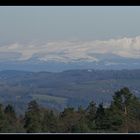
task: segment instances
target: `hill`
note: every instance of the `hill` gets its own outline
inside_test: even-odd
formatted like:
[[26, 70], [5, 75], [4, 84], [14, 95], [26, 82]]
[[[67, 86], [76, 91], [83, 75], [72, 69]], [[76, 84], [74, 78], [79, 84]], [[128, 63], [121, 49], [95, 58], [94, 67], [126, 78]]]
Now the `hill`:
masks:
[[17, 112], [21, 113], [26, 108], [26, 104], [32, 99], [36, 99], [41, 105], [46, 106], [60, 110], [67, 106], [72, 106], [77, 107], [80, 105], [85, 106], [92, 100], [96, 101], [96, 103], [104, 102], [104, 105], [109, 105], [110, 101], [111, 103], [113, 93], [117, 90], [125, 86], [131, 89], [136, 96], [140, 97], [140, 70], [102, 70], [84, 69], [82, 70], [69, 70], [61, 72], [56, 73], [48, 72], [42, 71], [44, 72], [36, 72], [20, 71], [10, 70], [0, 71], [0, 102], [6, 104], [13, 104], [17, 111]]

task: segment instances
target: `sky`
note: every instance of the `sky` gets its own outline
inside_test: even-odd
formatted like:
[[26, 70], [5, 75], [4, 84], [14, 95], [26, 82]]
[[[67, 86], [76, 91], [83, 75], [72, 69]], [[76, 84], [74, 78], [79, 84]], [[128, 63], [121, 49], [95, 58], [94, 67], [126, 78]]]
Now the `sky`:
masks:
[[[33, 59], [38, 62], [58, 61], [66, 63], [73, 62], [93, 62], [98, 63], [102, 60], [107, 58], [113, 54], [117, 60], [119, 56], [120, 57], [126, 59], [126, 58], [136, 60], [140, 59], [140, 6], [1, 6], [0, 9], [0, 62], [21, 62], [28, 61]], [[115, 64], [114, 60], [108, 63]]]
[[126, 37], [134, 37], [140, 35], [139, 25], [140, 25], [140, 6], [0, 6], [0, 34], [1, 42], [5, 42], [28, 41], [38, 40], [47, 41], [52, 40], [50, 41], [63, 40], [93, 40], [97, 39], [100, 40], [113, 38]]

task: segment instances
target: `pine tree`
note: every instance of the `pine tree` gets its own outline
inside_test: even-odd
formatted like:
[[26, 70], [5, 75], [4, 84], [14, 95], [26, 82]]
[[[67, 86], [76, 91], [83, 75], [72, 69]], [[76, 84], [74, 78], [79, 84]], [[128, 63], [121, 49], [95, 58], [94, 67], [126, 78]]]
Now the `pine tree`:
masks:
[[25, 112], [25, 120], [24, 118], [25, 122], [24, 128], [26, 129], [27, 133], [37, 133], [41, 132], [41, 122], [40, 118], [41, 120], [40, 110], [39, 106], [35, 100], [34, 100], [30, 102], [29, 101], [28, 108], [27, 112]]
[[0, 132], [2, 133], [7, 132], [6, 129], [8, 127], [7, 124], [6, 115], [5, 117], [3, 106], [4, 105], [0, 104]]
[[113, 97], [113, 103], [112, 101], [110, 108], [112, 118], [111, 116], [110, 120], [112, 120], [112, 128], [116, 128], [116, 130], [120, 130], [118, 131], [128, 133], [129, 131], [129, 127], [130, 125], [135, 123], [136, 119], [139, 115], [136, 114], [140, 113], [140, 103], [138, 99], [133, 95], [127, 87], [125, 87], [119, 90], [120, 91], [115, 92], [115, 95]]
[[99, 104], [99, 105], [96, 112], [95, 120], [96, 128], [98, 132], [106, 132], [109, 128], [108, 116], [107, 115], [106, 110], [103, 106], [103, 103]]
[[88, 123], [88, 125], [91, 130], [95, 130], [96, 126], [95, 125], [95, 120], [96, 112], [97, 108], [95, 103], [92, 101], [91, 101], [88, 106], [86, 110], [86, 116]]
[[74, 133], [84, 133], [87, 132], [85, 133], [90, 132], [90, 129], [88, 125], [88, 120], [86, 116], [86, 110], [82, 108], [84, 107], [80, 106], [79, 105], [77, 112], [77, 113], [79, 116], [79, 120], [77, 122], [72, 128], [71, 132]]
[[65, 108], [63, 112], [60, 113], [60, 117], [59, 118], [60, 124], [58, 125], [62, 127], [62, 132], [70, 132], [68, 133], [72, 132], [74, 126], [77, 125], [78, 122], [80, 118], [79, 114], [73, 109], [75, 108], [70, 107], [66, 108]]
[[57, 132], [57, 121], [58, 121], [57, 117], [52, 110], [44, 110], [44, 115], [42, 123], [42, 131], [45, 132], [53, 133]]
[[5, 108], [4, 113], [6, 114], [9, 121], [10, 122], [12, 123], [12, 120], [13, 122], [16, 121], [16, 114], [14, 109], [13, 106], [8, 104]]
[[4, 129], [6, 129], [5, 132], [6, 130], [8, 134], [9, 133], [16, 132], [17, 129], [15, 128], [17, 128], [19, 124], [17, 123], [17, 119], [15, 111], [13, 106], [9, 104], [5, 107], [4, 111], [6, 120], [6, 125], [8, 126]]

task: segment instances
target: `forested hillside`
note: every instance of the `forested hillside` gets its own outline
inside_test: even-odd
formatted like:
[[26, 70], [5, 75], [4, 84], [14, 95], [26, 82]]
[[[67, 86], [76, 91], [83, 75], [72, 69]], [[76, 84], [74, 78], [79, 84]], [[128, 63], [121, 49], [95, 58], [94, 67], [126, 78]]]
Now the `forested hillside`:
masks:
[[32, 100], [36, 100], [40, 104], [45, 107], [47, 107], [61, 111], [68, 106], [78, 107], [80, 104], [82, 107], [86, 107], [90, 101], [94, 99], [94, 100], [97, 105], [101, 102], [106, 106], [110, 105], [113, 93], [117, 90], [123, 87], [127, 87], [138, 97], [140, 97], [140, 70], [98, 70], [86, 69], [84, 70], [70, 70], [62, 72], [57, 73], [45, 72], [36, 72], [16, 71], [12, 70], [0, 71], [0, 102], [5, 105], [9, 104], [13, 105], [17, 113], [20, 114], [26, 110], [28, 102]]
[[63, 111], [59, 112], [53, 110], [46, 107], [45, 108], [41, 106], [34, 100], [33, 100], [28, 103], [28, 107], [24, 115], [17, 116], [14, 108], [10, 105], [5, 106], [1, 105], [0, 108], [0, 132], [3, 133], [140, 133], [140, 100], [134, 95], [131, 92], [126, 86], [114, 93], [110, 106], [106, 107], [101, 102], [98, 106], [94, 101], [89, 102], [88, 106], [84, 108], [80, 106], [76, 109], [72, 107], [66, 107]]

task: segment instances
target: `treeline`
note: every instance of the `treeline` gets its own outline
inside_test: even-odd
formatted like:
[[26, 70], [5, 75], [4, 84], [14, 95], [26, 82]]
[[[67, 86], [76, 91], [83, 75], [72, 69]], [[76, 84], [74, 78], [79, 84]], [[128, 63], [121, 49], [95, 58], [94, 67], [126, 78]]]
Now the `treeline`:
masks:
[[86, 108], [81, 107], [81, 106], [77, 109], [70, 107], [65, 108], [62, 112], [56, 112], [47, 108], [44, 108], [40, 106], [39, 105], [35, 100], [32, 101], [28, 104], [28, 108], [24, 116], [17, 116], [14, 109], [11, 105], [7, 105], [5, 108], [3, 105], [0, 105], [0, 133], [139, 133], [140, 131], [140, 100], [134, 95], [131, 92], [127, 87], [125, 87], [121, 89], [114, 93], [112, 102], [111, 102], [110, 106], [106, 107], [104, 107], [103, 103], [102, 103], [97, 106], [92, 100]]

